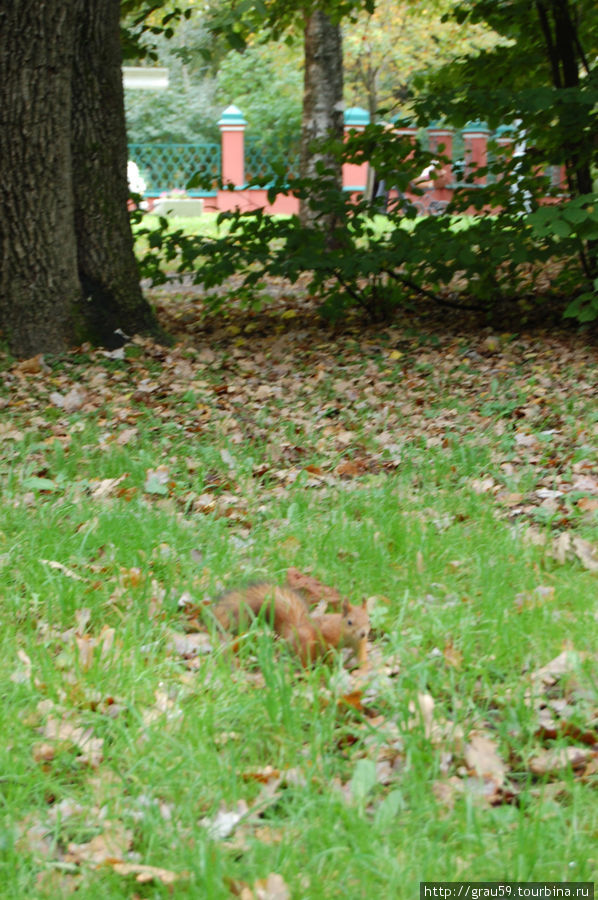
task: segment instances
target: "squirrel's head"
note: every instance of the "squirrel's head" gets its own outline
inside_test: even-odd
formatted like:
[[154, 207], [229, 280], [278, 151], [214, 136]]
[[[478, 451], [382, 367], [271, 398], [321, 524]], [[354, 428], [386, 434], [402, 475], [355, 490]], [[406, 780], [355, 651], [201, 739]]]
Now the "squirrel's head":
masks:
[[370, 624], [369, 617], [364, 604], [363, 606], [356, 606], [352, 605], [345, 599], [342, 604], [341, 610], [344, 622], [347, 628], [355, 637], [357, 641], [365, 641], [369, 635], [370, 629]]

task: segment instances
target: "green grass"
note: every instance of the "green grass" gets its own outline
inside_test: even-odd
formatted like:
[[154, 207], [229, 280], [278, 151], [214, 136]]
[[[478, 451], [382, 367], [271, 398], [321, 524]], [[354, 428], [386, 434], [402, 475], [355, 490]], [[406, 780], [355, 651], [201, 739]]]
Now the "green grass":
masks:
[[[22, 435], [1, 444], [0, 580], [2, 709], [0, 715], [2, 885], [6, 897], [63, 897], [74, 886], [83, 898], [230, 897], [230, 879], [249, 884], [278, 872], [296, 898], [414, 897], [420, 880], [590, 880], [595, 876], [598, 812], [591, 774], [583, 781], [567, 768], [555, 778], [532, 775], [527, 761], [541, 749], [536, 713], [526, 702], [529, 673], [569, 648], [596, 653], [596, 576], [574, 560], [560, 566], [541, 548], [523, 541], [523, 527], [499, 514], [492, 495], [471, 490], [472, 479], [501, 474], [497, 461], [511, 446], [507, 437], [465, 427], [473, 408], [495, 402], [483, 415], [519, 427], [498, 397], [460, 399], [442, 390], [430, 398], [427, 421], [462, 402], [460, 438], [427, 447], [423, 434], [401, 435], [400, 465], [347, 480], [315, 477], [305, 465], [330, 473], [341, 459], [374, 451], [372, 406], [343, 410], [343, 426], [354, 430], [352, 445], [333, 445], [336, 420], [317, 419], [348, 373], [333, 364], [313, 392], [289, 415], [287, 396], [237, 408], [251, 419], [251, 439], [238, 440], [210, 387], [224, 378], [218, 366], [176, 376], [165, 353], [119, 362], [94, 357], [88, 369], [65, 360], [49, 375], [3, 392], [11, 423]], [[375, 652], [359, 710], [338, 701], [356, 686], [337, 666], [302, 674], [268, 635], [254, 629], [241, 643], [237, 665], [218, 641], [189, 668], [171, 646], [171, 632], [184, 630], [181, 596], [197, 603], [253, 575], [282, 582], [289, 565], [311, 573], [354, 599], [370, 598]], [[493, 736], [518, 799], [489, 806], [464, 771], [463, 744], [476, 730]], [[114, 856], [186, 874], [172, 888], [155, 881], [143, 886], [86, 856], [93, 838], [101, 844], [108, 834], [115, 842]], [[86, 763], [72, 739], [53, 740], [46, 731], [50, 719], [87, 729], [102, 742], [102, 760]], [[596, 668], [589, 660], [579, 674], [585, 693], [568, 715], [584, 729], [596, 711]], [[80, 381], [91, 391], [91, 407], [67, 414], [48, 403], [48, 392]], [[389, 398], [404, 399], [401, 379], [389, 376], [386, 355], [379, 350], [352, 360], [354, 374], [378, 364]], [[244, 801], [251, 813], [227, 839], [215, 838], [204, 825], [221, 810], [235, 810]], [[434, 720], [444, 733], [431, 741], [414, 711], [421, 693], [435, 698]], [[149, 408], [135, 390], [146, 374], [170, 387]], [[147, 470], [167, 466], [169, 482], [162, 493], [145, 491]], [[92, 498], [98, 479], [128, 476], [108, 497]], [[256, 774], [269, 765], [282, 781], [270, 795]], [[449, 804], [437, 799], [437, 785], [453, 778], [458, 786]], [[511, 487], [531, 489], [534, 473], [524, 468]], [[596, 520], [579, 524], [581, 534], [596, 539]], [[420, 377], [443, 380], [435, 363]], [[216, 500], [213, 510], [196, 502], [208, 493]], [[372, 773], [386, 761], [392, 763], [383, 779]], [[126, 428], [137, 429], [126, 444], [117, 443]], [[197, 425], [202, 406], [210, 407], [210, 418]], [[306, 452], [289, 462], [295, 443]]]

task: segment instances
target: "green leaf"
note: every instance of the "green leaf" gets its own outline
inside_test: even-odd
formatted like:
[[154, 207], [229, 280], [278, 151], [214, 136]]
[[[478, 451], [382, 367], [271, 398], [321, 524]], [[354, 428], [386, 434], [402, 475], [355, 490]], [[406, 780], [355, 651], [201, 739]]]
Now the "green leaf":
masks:
[[48, 478], [35, 476], [30, 476], [23, 480], [22, 485], [26, 490], [43, 491], [52, 491], [52, 492], [61, 490], [61, 487], [53, 480]]
[[375, 763], [367, 759], [360, 759], [356, 764], [350, 783], [351, 794], [356, 802], [361, 805], [365, 800], [377, 783], [377, 773]]
[[399, 812], [405, 807], [405, 803], [403, 795], [400, 790], [393, 790], [385, 797], [376, 810], [374, 818], [375, 825], [383, 829], [389, 827], [396, 818]]

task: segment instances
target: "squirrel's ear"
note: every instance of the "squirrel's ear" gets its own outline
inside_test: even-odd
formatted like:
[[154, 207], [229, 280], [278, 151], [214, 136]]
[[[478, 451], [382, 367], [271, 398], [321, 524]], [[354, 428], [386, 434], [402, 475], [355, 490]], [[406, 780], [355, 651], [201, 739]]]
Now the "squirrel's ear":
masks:
[[350, 604], [348, 600], [349, 599], [344, 598], [342, 601], [341, 609], [342, 615], [348, 615], [350, 608]]

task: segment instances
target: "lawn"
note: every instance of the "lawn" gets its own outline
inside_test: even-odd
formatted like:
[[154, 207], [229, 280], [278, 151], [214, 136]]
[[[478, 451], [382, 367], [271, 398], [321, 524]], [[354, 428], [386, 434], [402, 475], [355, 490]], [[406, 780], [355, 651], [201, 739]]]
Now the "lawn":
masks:
[[[334, 335], [318, 324], [305, 301], [286, 298], [259, 314], [203, 319], [197, 297], [156, 296], [163, 322], [179, 339], [171, 349], [140, 340], [110, 354], [84, 347], [59, 359], [1, 360], [0, 417], [0, 607], [2, 616], [1, 853], [5, 897], [163, 898], [408, 898], [418, 896], [420, 880], [591, 881], [597, 869], [598, 669], [596, 656], [598, 551], [598, 372], [596, 351], [582, 334], [475, 334], [445, 323], [442, 333], [409, 321], [377, 330], [354, 326]], [[232, 644], [211, 631], [203, 606], [225, 589], [258, 578], [283, 584], [290, 569], [368, 605], [373, 628], [367, 669], [354, 669], [340, 659], [305, 672], [268, 630], [255, 627]]]

